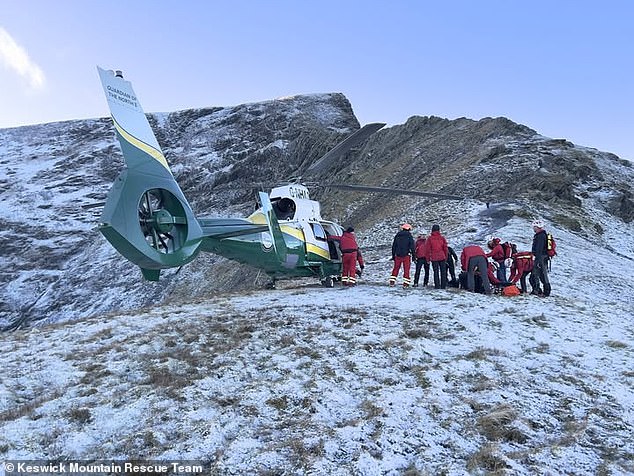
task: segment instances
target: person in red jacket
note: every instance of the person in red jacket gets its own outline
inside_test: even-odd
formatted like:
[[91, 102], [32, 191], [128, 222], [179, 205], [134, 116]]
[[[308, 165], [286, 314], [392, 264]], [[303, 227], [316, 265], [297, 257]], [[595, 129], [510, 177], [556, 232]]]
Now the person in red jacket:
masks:
[[519, 279], [521, 283], [521, 293], [527, 293], [526, 279], [530, 274], [533, 269], [533, 255], [531, 251], [525, 251], [523, 252], [518, 252], [512, 255], [513, 263], [512, 263], [509, 281], [515, 284]]
[[491, 284], [496, 287], [497, 287], [502, 284], [502, 280], [501, 282], [496, 276], [496, 273], [498, 269], [498, 266], [496, 262], [488, 262], [487, 277], [488, 275], [489, 283]]
[[506, 271], [505, 260], [506, 258], [503, 246], [502, 246], [500, 238], [492, 237], [487, 243], [488, 248], [492, 251], [486, 254], [486, 258], [492, 258], [497, 264], [497, 279], [502, 282], [506, 282]]
[[472, 292], [475, 292], [475, 272], [479, 270], [485, 294], [491, 294], [491, 289], [488, 277], [488, 268], [486, 255], [480, 246], [474, 245], [469, 245], [464, 248], [461, 254], [461, 266], [463, 270], [467, 275], [467, 289]]
[[331, 240], [339, 241], [340, 248], [342, 255], [342, 285], [347, 286], [352, 286], [356, 285], [356, 264], [359, 263], [361, 272], [364, 268], [364, 263], [363, 258], [356, 241], [353, 227], [348, 227], [341, 236], [329, 236], [330, 241]]
[[424, 273], [423, 286], [427, 286], [429, 281], [429, 262], [427, 262], [425, 255], [425, 245], [427, 236], [423, 234], [419, 234], [416, 240], [415, 245], [415, 249], [416, 267], [413, 286], [418, 287], [419, 280], [422, 268], [424, 268]]
[[431, 262], [434, 275], [434, 287], [437, 289], [446, 289], [447, 285], [447, 269], [448, 245], [445, 237], [440, 234], [440, 227], [437, 223], [432, 226], [432, 231], [425, 244], [425, 257], [427, 262]]

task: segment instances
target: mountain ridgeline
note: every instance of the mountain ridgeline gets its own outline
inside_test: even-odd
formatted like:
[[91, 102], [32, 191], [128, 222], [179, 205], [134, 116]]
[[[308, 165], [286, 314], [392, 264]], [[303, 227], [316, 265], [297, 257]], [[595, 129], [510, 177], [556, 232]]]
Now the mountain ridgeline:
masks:
[[[298, 96], [228, 108], [208, 108], [147, 115], [175, 176], [198, 216], [247, 216], [253, 209], [257, 190], [269, 190], [273, 185], [299, 179], [308, 181], [313, 196], [322, 202], [322, 216], [355, 226], [365, 245], [387, 246], [399, 222], [405, 218], [422, 226], [441, 219], [445, 233], [457, 244], [469, 238], [482, 238], [485, 230], [462, 230], [461, 215], [484, 213], [486, 201], [494, 205], [488, 215], [498, 225], [514, 218], [544, 217], [552, 225], [609, 246], [610, 233], [631, 233], [634, 219], [633, 164], [608, 153], [539, 135], [536, 131], [503, 118], [449, 120], [436, 117], [411, 117], [406, 123], [381, 130], [320, 176], [303, 177], [304, 170], [359, 126], [350, 103], [341, 93]], [[181, 269], [166, 271], [158, 284], [142, 281], [140, 270], [120, 257], [97, 231], [101, 203], [124, 163], [110, 118], [20, 127], [0, 130], [0, 296], [0, 327], [26, 325], [38, 321], [52, 322], [123, 310], [133, 310], [159, 303], [201, 299], [220, 292], [265, 286], [267, 279], [254, 270], [206, 253]], [[464, 201], [449, 203], [416, 197], [328, 190], [327, 183], [362, 184], [443, 192], [466, 197]], [[631, 259], [634, 250], [617, 250]]]

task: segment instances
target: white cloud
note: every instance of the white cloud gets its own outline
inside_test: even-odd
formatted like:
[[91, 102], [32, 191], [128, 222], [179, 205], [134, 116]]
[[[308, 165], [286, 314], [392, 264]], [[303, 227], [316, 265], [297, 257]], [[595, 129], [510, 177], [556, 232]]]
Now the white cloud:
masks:
[[43, 88], [45, 84], [45, 75], [41, 68], [31, 60], [26, 50], [17, 43], [7, 31], [0, 27], [0, 62], [8, 68], [12, 70], [28, 81], [28, 85], [32, 88], [38, 90]]

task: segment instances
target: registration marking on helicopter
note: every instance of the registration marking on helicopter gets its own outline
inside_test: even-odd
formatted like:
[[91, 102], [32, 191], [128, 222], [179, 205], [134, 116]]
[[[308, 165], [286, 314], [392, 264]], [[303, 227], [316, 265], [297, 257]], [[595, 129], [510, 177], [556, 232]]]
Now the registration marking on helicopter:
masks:
[[290, 197], [294, 198], [305, 199], [309, 200], [310, 199], [308, 190], [305, 187], [301, 186], [297, 186], [289, 185], [288, 188], [288, 192], [290, 196]]

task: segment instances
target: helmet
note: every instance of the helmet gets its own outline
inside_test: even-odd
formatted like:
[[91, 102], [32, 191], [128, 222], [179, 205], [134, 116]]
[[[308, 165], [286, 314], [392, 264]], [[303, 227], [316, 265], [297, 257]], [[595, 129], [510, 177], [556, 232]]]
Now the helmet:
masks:
[[403, 223], [400, 228], [403, 230], [411, 230], [412, 228], [412, 226], [408, 223]]
[[349, 233], [353, 233], [354, 232], [354, 228], [352, 226], [348, 226], [350, 227], [347, 227], [345, 231]]
[[544, 222], [541, 220], [538, 219], [534, 221], [533, 220], [532, 225], [533, 227], [542, 228], [544, 228]]

